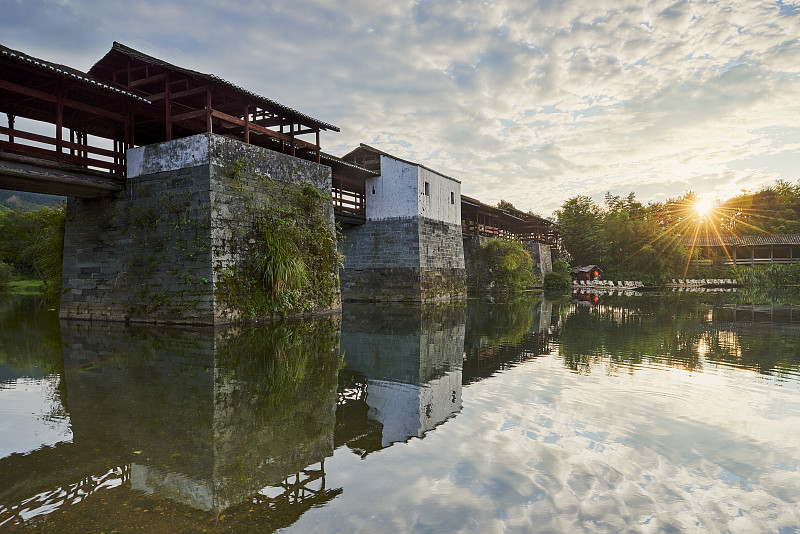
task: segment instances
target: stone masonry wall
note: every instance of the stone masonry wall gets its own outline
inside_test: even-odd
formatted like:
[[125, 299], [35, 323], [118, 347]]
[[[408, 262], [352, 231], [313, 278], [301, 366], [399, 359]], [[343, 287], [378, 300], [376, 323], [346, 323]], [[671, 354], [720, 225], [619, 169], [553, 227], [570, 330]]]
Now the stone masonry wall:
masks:
[[456, 298], [466, 296], [466, 278], [461, 225], [420, 217], [419, 222], [420, 262], [422, 273], [421, 280], [422, 300], [432, 300], [446, 298]]
[[139, 176], [129, 179], [126, 190], [111, 198], [97, 199], [69, 199], [67, 207], [60, 315], [65, 318], [90, 320], [184, 322], [210, 323], [213, 316], [213, 296], [211, 286], [210, 242], [207, 235], [210, 224], [208, 168], [194, 167]]
[[[482, 264], [479, 260], [480, 256], [479, 253], [481, 248], [489, 238], [482, 236], [464, 236], [462, 240], [462, 244], [464, 252], [465, 262], [465, 269], [467, 280], [476, 280], [477, 270], [485, 267]], [[471, 285], [470, 290], [473, 289]]]
[[343, 229], [344, 240], [339, 245], [340, 251], [344, 256], [344, 264], [339, 273], [343, 298], [351, 300], [420, 300], [419, 230], [416, 217], [370, 220], [360, 226]]
[[465, 296], [466, 292], [462, 242], [460, 226], [419, 217], [368, 220], [364, 225], [343, 230], [345, 238], [339, 248], [345, 257], [344, 266], [340, 271], [343, 298], [353, 300], [378, 300], [385, 301], [404, 300], [423, 301]]
[[523, 247], [529, 252], [534, 263], [534, 267], [538, 269], [537, 274], [542, 281], [547, 273], [552, 271], [552, 259], [551, 250], [548, 245], [533, 241], [527, 241], [523, 243]]
[[[237, 259], [232, 255], [231, 244], [232, 231], [236, 225], [242, 225], [246, 218], [244, 214], [249, 207], [263, 208], [273, 206], [280, 208], [288, 207], [304, 183], [309, 183], [329, 197], [331, 189], [331, 171], [329, 167], [218, 136], [212, 136], [210, 148], [211, 204], [213, 208], [211, 215], [212, 280], [216, 288], [222, 272], [232, 266]], [[215, 301], [215, 318], [217, 322], [231, 321], [240, 317], [242, 311], [226, 308], [217, 294]], [[322, 217], [334, 244], [336, 233], [332, 200], [323, 202]], [[322, 312], [342, 308], [338, 293], [331, 307], [315, 311]], [[338, 266], [334, 265], [330, 275], [338, 278]]]
[[[236, 311], [222, 309], [216, 302], [214, 291], [219, 272], [235, 259], [225, 252], [234, 213], [248, 203], [264, 206], [279, 204], [289, 188], [307, 181], [325, 193], [330, 191], [330, 168], [212, 134], [202, 134], [196, 136], [129, 150], [127, 190], [107, 199], [68, 199], [63, 264], [61, 318], [145, 322], [202, 323], [224, 322], [238, 318]], [[335, 234], [332, 203], [327, 202], [323, 210], [331, 235]]]

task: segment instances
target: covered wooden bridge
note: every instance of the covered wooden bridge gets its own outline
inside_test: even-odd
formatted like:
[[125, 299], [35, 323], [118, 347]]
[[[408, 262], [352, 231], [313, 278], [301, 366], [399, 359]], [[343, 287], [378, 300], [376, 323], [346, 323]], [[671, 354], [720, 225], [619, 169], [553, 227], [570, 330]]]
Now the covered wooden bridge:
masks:
[[683, 243], [688, 250], [699, 250], [700, 258], [711, 258], [715, 256], [723, 255], [725, 264], [746, 265], [782, 264], [800, 263], [800, 234], [778, 234], [776, 235], [764, 235], [742, 236], [731, 235], [725, 236], [709, 236], [684, 238]]
[[554, 223], [541, 217], [513, 208], [500, 208], [485, 204], [476, 199], [461, 195], [461, 206], [462, 232], [464, 236], [480, 236], [505, 239], [514, 239], [544, 243], [556, 249], [560, 246], [559, 234], [554, 227]]
[[[126, 167], [125, 152], [129, 147], [146, 145], [207, 132], [212, 132], [328, 166], [332, 169], [334, 206], [337, 216], [356, 221], [364, 217], [364, 179], [377, 173], [323, 152], [320, 145], [320, 132], [340, 130], [336, 127], [244, 89], [215, 76], [176, 66], [115, 42], [111, 50], [86, 73], [33, 57], [5, 47], [0, 48], [0, 112], [6, 114], [7, 126], [0, 126], [0, 187], [34, 192], [86, 197], [106, 194], [123, 189]], [[29, 119], [24, 129], [18, 125], [17, 118]], [[37, 169], [43, 161], [51, 162]], [[41, 133], [49, 129], [52, 135]]]

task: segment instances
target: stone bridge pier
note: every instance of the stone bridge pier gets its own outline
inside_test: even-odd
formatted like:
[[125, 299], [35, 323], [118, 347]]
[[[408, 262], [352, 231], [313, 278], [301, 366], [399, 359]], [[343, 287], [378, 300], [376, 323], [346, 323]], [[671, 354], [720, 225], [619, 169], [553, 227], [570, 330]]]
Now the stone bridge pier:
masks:
[[[242, 212], [249, 206], [265, 208], [290, 205], [292, 195], [307, 184], [315, 186], [325, 198], [317, 216], [322, 218], [329, 234], [331, 243], [335, 243], [334, 213], [331, 199], [331, 168], [326, 166], [214, 134], [206, 133], [136, 148], [128, 151], [127, 183], [124, 190], [111, 196], [92, 199], [68, 198], [65, 234], [60, 317], [69, 319], [187, 323], [224, 323], [241, 317], [244, 311], [225, 303], [217, 286], [220, 278], [236, 261], [230, 247], [233, 226], [243, 224]], [[337, 297], [331, 309], [338, 309], [341, 303]], [[334, 264], [329, 276], [338, 276]]]
[[343, 229], [344, 239], [339, 248], [345, 257], [340, 276], [343, 299], [393, 301], [428, 301], [466, 297], [466, 279], [461, 227], [461, 207], [460, 182], [418, 164], [400, 159], [363, 144], [342, 158], [362, 165], [381, 174], [366, 180], [366, 220], [364, 224]]

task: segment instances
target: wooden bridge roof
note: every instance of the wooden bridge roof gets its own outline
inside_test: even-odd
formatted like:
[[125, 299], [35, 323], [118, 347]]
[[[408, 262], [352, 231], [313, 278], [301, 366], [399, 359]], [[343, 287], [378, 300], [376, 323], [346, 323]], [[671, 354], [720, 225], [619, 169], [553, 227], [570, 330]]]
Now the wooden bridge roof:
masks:
[[474, 198], [462, 195], [462, 206], [466, 206], [471, 208], [475, 211], [486, 215], [495, 217], [503, 221], [516, 227], [540, 227], [550, 230], [554, 226], [553, 222], [533, 214], [521, 211], [515, 208], [500, 208], [486, 204]]
[[764, 235], [756, 235], [742, 236], [732, 235], [718, 236], [686, 237], [682, 239], [684, 246], [703, 247], [753, 246], [766, 245], [784, 245], [789, 244], [800, 245], [800, 234], [782, 234], [770, 235], [766, 234]]
[[2, 75], [0, 82], [0, 111], [11, 115], [54, 124], [58, 123], [58, 103], [61, 98], [63, 126], [105, 138], [123, 138], [125, 114], [133, 108], [149, 107], [149, 101], [128, 91], [113, 86], [74, 68], [40, 59], [7, 47], [0, 45], [0, 68]]
[[370, 156], [385, 156], [404, 163], [422, 168], [428, 171], [460, 184], [460, 180], [455, 179], [440, 172], [418, 163], [398, 157], [363, 143], [359, 144], [361, 145], [343, 156], [343, 159], [349, 160], [363, 165], [367, 168], [375, 171], [380, 174], [380, 160], [370, 159]]
[[122, 68], [126, 68], [130, 59], [143, 63], [161, 67], [205, 82], [209, 82], [228, 89], [242, 98], [264, 107], [273, 109], [304, 124], [316, 126], [323, 130], [340, 131], [338, 127], [309, 116], [289, 107], [245, 89], [214, 75], [203, 73], [175, 65], [160, 59], [143, 53], [120, 43], [114, 42], [110, 51], [89, 70], [90, 74], [119, 83], [115, 75]]
[[363, 182], [370, 177], [375, 177], [381, 175], [377, 171], [368, 169], [363, 166], [333, 155], [323, 152], [321, 155], [321, 163], [329, 167], [331, 167], [333, 174], [356, 180]]
[[[110, 51], [88, 70], [91, 75], [114, 84], [126, 87], [131, 91], [146, 97], [149, 101], [164, 100], [164, 72], [168, 71], [174, 74], [173, 81], [180, 79], [190, 79], [202, 85], [211, 85], [216, 92], [216, 100], [213, 107], [220, 110], [231, 109], [238, 113], [243, 103], [268, 111], [272, 116], [272, 121], [261, 121], [261, 125], [278, 125], [292, 121], [314, 130], [328, 130], [339, 132], [338, 127], [305, 114], [268, 98], [247, 90], [217, 76], [185, 68], [146, 54], [115, 41]], [[182, 99], [194, 97], [197, 102], [197, 107], [203, 107], [205, 93], [194, 88], [194, 94], [181, 94]], [[132, 77], [132, 72], [143, 68], [146, 76]], [[181, 93], [190, 93], [187, 89]]]

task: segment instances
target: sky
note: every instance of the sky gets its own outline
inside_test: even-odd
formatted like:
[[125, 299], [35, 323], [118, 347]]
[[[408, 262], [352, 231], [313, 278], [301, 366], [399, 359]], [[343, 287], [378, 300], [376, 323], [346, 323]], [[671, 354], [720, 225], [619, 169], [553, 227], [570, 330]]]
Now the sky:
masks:
[[0, 45], [86, 71], [117, 41], [177, 65], [218, 76], [342, 129], [322, 136], [323, 151], [342, 156], [362, 142], [461, 180], [462, 193], [493, 205], [503, 198], [521, 209], [548, 216], [569, 198], [584, 194], [601, 203], [607, 191], [618, 196], [634, 192], [642, 202], [661, 201], [692, 191], [721, 201], [743, 190], [755, 190], [778, 179], [800, 181], [800, 0], [766, 1], [557, 0], [459, 1], [393, 0], [202, 0], [117, 2], [110, 0], [0, 0]]

